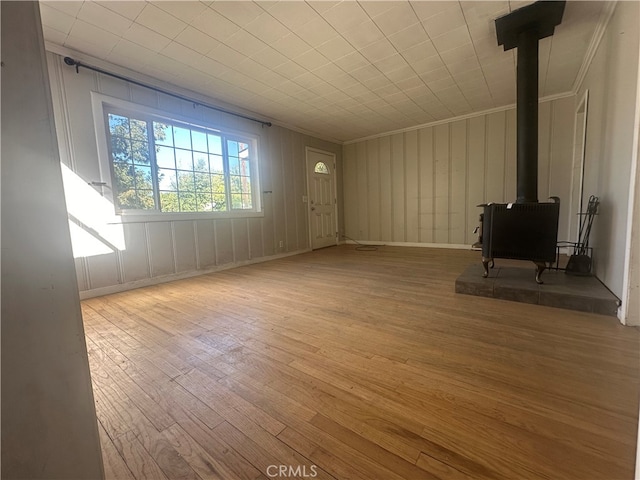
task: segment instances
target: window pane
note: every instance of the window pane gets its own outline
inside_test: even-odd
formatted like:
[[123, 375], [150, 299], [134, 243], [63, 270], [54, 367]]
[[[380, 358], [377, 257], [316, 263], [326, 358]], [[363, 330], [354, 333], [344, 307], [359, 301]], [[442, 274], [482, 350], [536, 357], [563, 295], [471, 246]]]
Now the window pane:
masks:
[[122, 193], [135, 188], [133, 171], [133, 167], [126, 163], [114, 163], [113, 167], [114, 171], [114, 175], [115, 185], [117, 192]]
[[139, 201], [136, 194], [135, 189], [131, 189], [125, 190], [124, 189], [119, 191], [117, 198], [117, 202], [120, 209], [135, 209], [139, 208]]
[[174, 140], [176, 148], [182, 148], [186, 149], [191, 150], [192, 146], [191, 145], [191, 141], [190, 130], [184, 128], [173, 126], [174, 134]]
[[232, 175], [238, 175], [240, 172], [240, 165], [239, 158], [235, 157], [229, 157], [229, 173]]
[[142, 120], [130, 119], [130, 125], [131, 135], [132, 139], [137, 140], [141, 140], [148, 141], [147, 122]]
[[210, 176], [206, 173], [195, 173], [195, 179], [196, 191], [203, 192], [211, 192], [211, 183]]
[[126, 117], [113, 114], [108, 114], [110, 135], [115, 135], [128, 137], [130, 134], [129, 119]]
[[207, 143], [207, 136], [205, 133], [197, 131], [192, 131], [191, 134], [192, 134], [193, 150], [201, 152], [208, 152]]
[[111, 139], [111, 149], [112, 153], [113, 161], [122, 162], [131, 162], [131, 145], [129, 140], [122, 137], [112, 136]]
[[230, 179], [230, 190], [232, 194], [241, 193], [242, 193], [240, 178], [239, 176], [231, 176]]
[[156, 162], [159, 168], [175, 168], [174, 149], [169, 147], [158, 146], [160, 147], [156, 147]]
[[175, 191], [177, 188], [176, 170], [160, 169], [158, 171], [158, 176], [159, 188], [162, 190]]
[[246, 176], [250, 176], [250, 161], [246, 160], [241, 160], [240, 165], [240, 174]]
[[133, 140], [131, 143], [132, 153], [132, 158], [134, 163], [139, 164], [149, 164], [149, 147], [148, 142], [142, 142]]
[[209, 168], [207, 156], [208, 155], [197, 152], [194, 152], [194, 170], [202, 172], [209, 172]]
[[143, 209], [149, 210], [151, 209], [155, 209], [155, 202], [152, 190], [138, 190], [138, 200], [139, 204], [138, 208]]
[[153, 186], [151, 172], [151, 168], [149, 167], [135, 166], [135, 181], [137, 189], [148, 189], [152, 190]]
[[219, 136], [209, 134], [208, 137], [208, 141], [209, 153], [212, 154], [218, 155], [222, 155], [222, 144], [221, 137]]
[[225, 211], [227, 210], [226, 205], [226, 196], [222, 193], [214, 193], [213, 196], [213, 201], [212, 210], [215, 211]]
[[161, 145], [173, 146], [173, 139], [172, 126], [162, 123], [154, 122], [154, 138], [156, 144]]
[[224, 172], [223, 160], [222, 156], [218, 155], [211, 155], [209, 156], [210, 164], [210, 171], [213, 173], [219, 173], [223, 174]]
[[242, 195], [242, 199], [243, 209], [251, 209], [252, 207], [252, 200], [250, 195]]
[[178, 188], [180, 192], [188, 191], [192, 192], [195, 191], [194, 176], [193, 172], [178, 172]]
[[231, 156], [238, 156], [239, 149], [238, 148], [238, 142], [229, 140], [227, 143], [228, 155]]
[[199, 192], [201, 193], [196, 193], [197, 211], [213, 211], [213, 203], [212, 199], [211, 192]]
[[211, 177], [212, 187], [212, 191], [215, 193], [219, 193], [224, 194], [226, 190], [225, 186], [224, 177], [223, 175], [212, 174]]
[[191, 151], [177, 149], [175, 150], [176, 158], [176, 165], [178, 169], [187, 170], [193, 170], [192, 155]]
[[189, 192], [185, 193], [179, 193], [180, 207], [180, 211], [185, 212], [193, 212], [197, 211], [196, 205], [196, 196], [194, 192]]
[[249, 156], [249, 146], [248, 144], [239, 142], [238, 145], [238, 156], [242, 158], [248, 158]]
[[330, 173], [327, 166], [324, 162], [317, 162], [314, 168], [314, 172], [317, 173], [324, 174], [328, 174]]
[[240, 194], [232, 194], [231, 196], [232, 208], [235, 209], [242, 209], [242, 195]]
[[161, 211], [172, 212], [180, 212], [179, 208], [178, 195], [176, 192], [166, 192], [160, 191]]
[[246, 194], [250, 194], [251, 192], [251, 181], [249, 177], [240, 177], [241, 187], [242, 193]]

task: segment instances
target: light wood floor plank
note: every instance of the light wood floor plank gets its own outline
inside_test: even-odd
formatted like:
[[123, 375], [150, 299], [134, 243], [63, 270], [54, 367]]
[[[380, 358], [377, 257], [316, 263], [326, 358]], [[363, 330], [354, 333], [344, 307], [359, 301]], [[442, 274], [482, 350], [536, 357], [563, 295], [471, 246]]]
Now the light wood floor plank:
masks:
[[638, 411], [640, 330], [619, 325], [615, 319], [591, 314], [454, 294], [454, 280], [470, 263], [479, 261], [477, 253], [437, 249], [384, 247], [372, 252], [357, 252], [353, 246], [343, 246], [89, 300], [82, 303], [93, 385], [107, 478], [165, 478], [266, 480], [270, 466], [315, 467], [319, 479], [580, 479], [629, 479], [633, 478]]

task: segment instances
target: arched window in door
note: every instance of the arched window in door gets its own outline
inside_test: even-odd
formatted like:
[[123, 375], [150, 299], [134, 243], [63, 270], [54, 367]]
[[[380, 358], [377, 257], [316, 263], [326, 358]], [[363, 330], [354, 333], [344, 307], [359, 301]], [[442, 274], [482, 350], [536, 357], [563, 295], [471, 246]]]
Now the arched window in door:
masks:
[[327, 166], [324, 162], [320, 161], [315, 164], [314, 171], [316, 173], [329, 175], [330, 174], [329, 170]]

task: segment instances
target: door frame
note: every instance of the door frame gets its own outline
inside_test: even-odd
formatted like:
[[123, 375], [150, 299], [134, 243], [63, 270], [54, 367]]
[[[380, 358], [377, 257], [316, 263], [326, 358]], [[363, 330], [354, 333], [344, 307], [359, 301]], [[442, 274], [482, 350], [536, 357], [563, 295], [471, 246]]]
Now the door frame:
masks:
[[306, 186], [306, 193], [307, 217], [308, 228], [309, 248], [313, 251], [313, 241], [311, 225], [312, 221], [311, 217], [310, 202], [309, 203], [310, 191], [309, 176], [311, 172], [309, 170], [309, 152], [313, 152], [331, 156], [333, 159], [332, 165], [333, 171], [333, 186], [334, 200], [335, 234], [336, 245], [339, 245], [339, 227], [337, 196], [337, 156], [335, 153], [308, 146], [305, 146], [305, 164]]

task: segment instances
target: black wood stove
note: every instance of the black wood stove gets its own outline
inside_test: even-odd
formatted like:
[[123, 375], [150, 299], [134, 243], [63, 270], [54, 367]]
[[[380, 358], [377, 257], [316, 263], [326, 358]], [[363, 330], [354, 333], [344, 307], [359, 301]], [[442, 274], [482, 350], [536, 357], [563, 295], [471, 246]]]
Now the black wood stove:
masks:
[[538, 198], [538, 45], [540, 39], [553, 35], [555, 27], [561, 23], [565, 1], [538, 1], [495, 20], [498, 44], [503, 45], [505, 51], [517, 47], [517, 198], [514, 203], [504, 204], [493, 203], [480, 205], [483, 209], [479, 242], [482, 246], [482, 261], [484, 268], [484, 277], [488, 276], [489, 267], [496, 258], [531, 260], [536, 264], [536, 282], [542, 283], [540, 276], [549, 263], [555, 262], [559, 214], [559, 200], [556, 196], [551, 202], [539, 203]]

